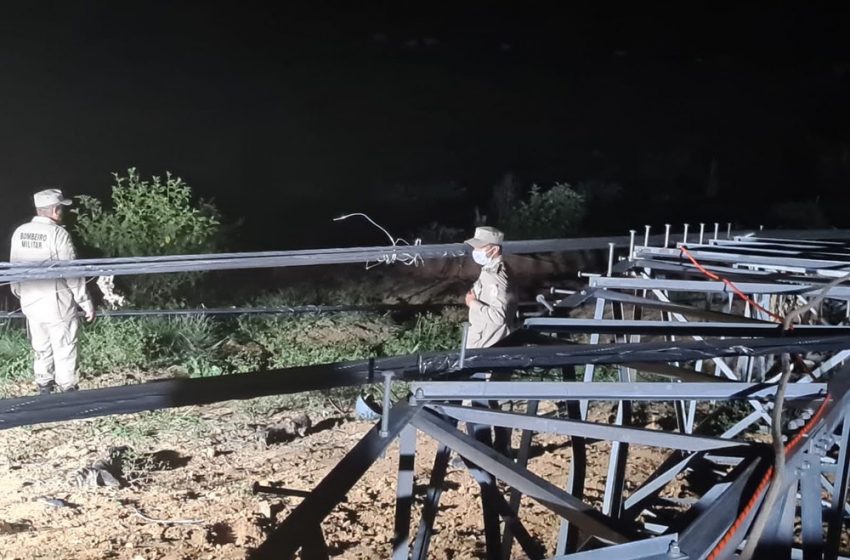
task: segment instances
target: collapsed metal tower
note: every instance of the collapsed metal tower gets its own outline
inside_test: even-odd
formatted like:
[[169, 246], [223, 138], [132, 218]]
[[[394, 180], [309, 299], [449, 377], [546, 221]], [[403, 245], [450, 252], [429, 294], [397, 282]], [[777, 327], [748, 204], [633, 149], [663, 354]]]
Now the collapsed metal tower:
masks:
[[[397, 437], [400, 446], [393, 558], [426, 559], [440, 513], [440, 500], [451, 453], [459, 454], [480, 488], [487, 559], [512, 557], [598, 559], [717, 559], [738, 557], [769, 486], [778, 486], [781, 497], [756, 545], [755, 558], [837, 558], [850, 509], [847, 502], [850, 383], [850, 327], [845, 326], [850, 288], [825, 284], [850, 272], [850, 244], [845, 240], [805, 240], [744, 236], [687, 243], [687, 231], [676, 247], [629, 246], [629, 256], [577, 291], [551, 289], [544, 316], [526, 319], [523, 328], [492, 350], [420, 359], [414, 368], [382, 370], [385, 380], [429, 378], [411, 383], [411, 400], [391, 407], [385, 400], [382, 422], [368, 433], [255, 553], [258, 558], [329, 557], [320, 526], [323, 519]], [[783, 352], [791, 355], [793, 383], [787, 390], [789, 420], [782, 427], [786, 457], [782, 476], [775, 476], [774, 454], [758, 426], [769, 426]], [[541, 432], [568, 436], [573, 451], [560, 480], [547, 480], [527, 468], [533, 438]], [[553, 556], [523, 525], [522, 495], [537, 501], [562, 519]], [[606, 442], [611, 445], [602, 503], [596, 506], [585, 500], [587, 447]], [[649, 478], [629, 487], [626, 478], [631, 445], [666, 449], [666, 458]], [[633, 413], [638, 403], [668, 403], [677, 427], [669, 431], [631, 426]], [[413, 525], [414, 465], [416, 460], [433, 461], [419, 520]], [[684, 473], [705, 487], [676, 502], [662, 496], [665, 487]], [[820, 294], [828, 304], [813, 307], [792, 330], [785, 329], [776, 320]], [[587, 421], [589, 401], [614, 402], [617, 416], [610, 424]], [[416, 453], [416, 432], [435, 438], [440, 446], [433, 459]], [[713, 420], [731, 403], [739, 403], [736, 420], [712, 431]], [[522, 434], [518, 450], [504, 448], [514, 430]], [[540, 381], [540, 369], [555, 370], [560, 380]], [[575, 317], [590, 305], [593, 319]], [[599, 379], [612, 374], [612, 365], [616, 383]]]
[[[458, 454], [480, 487], [486, 556], [493, 559], [513, 556], [589, 559], [734, 558], [751, 534], [752, 523], [770, 486], [780, 489], [781, 498], [757, 544], [756, 558], [838, 558], [847, 519], [848, 423], [850, 328], [846, 324], [850, 287], [828, 284], [850, 271], [850, 232], [786, 235], [718, 236], [717, 224], [710, 240], [701, 227], [697, 243], [689, 243], [686, 227], [681, 242], [671, 248], [669, 230], [636, 246], [632, 231], [626, 258], [614, 264], [613, 242], [625, 247], [623, 238], [577, 242], [516, 242], [516, 253], [612, 246], [608, 274], [593, 276], [578, 290], [552, 289], [544, 300], [546, 312], [526, 319], [523, 327], [492, 349], [434, 353], [210, 378], [173, 380], [47, 396], [0, 400], [0, 428], [377, 382], [410, 382], [410, 402], [384, 405], [381, 420], [274, 531], [256, 553], [256, 558], [329, 557], [320, 523], [394, 441], [400, 444], [393, 558], [426, 558], [440, 517], [440, 502], [451, 454]], [[401, 249], [394, 247], [237, 255], [170, 257], [149, 262], [132, 258], [0, 267], [0, 278], [11, 281], [50, 277], [324, 264], [394, 258]], [[569, 438], [572, 453], [559, 480], [546, 480], [527, 467], [534, 434], [556, 434]], [[769, 426], [784, 354], [790, 356], [794, 383], [787, 389], [788, 422], [784, 423], [785, 469], [776, 469], [772, 449], [759, 428]], [[523, 526], [522, 495], [535, 500], [563, 519], [552, 552]], [[592, 445], [610, 445], [604, 492], [599, 504], [588, 500], [587, 454]], [[634, 485], [625, 479], [635, 445], [666, 449], [666, 457], [651, 476]], [[642, 402], [667, 407], [676, 426], [669, 431], [634, 426], [633, 415]], [[463, 246], [405, 246], [404, 253], [422, 258], [463, 256]], [[704, 484], [679, 501], [664, 496], [665, 488], [684, 474]], [[776, 321], [820, 295], [828, 298], [789, 330]], [[613, 423], [588, 421], [588, 403], [600, 401], [617, 406]], [[414, 496], [414, 464], [425, 459], [432, 466], [425, 497]], [[434, 458], [416, 452], [417, 431], [439, 441]], [[730, 402], [738, 416], [714, 429]], [[512, 431], [521, 433], [518, 449], [507, 449]], [[424, 500], [417, 520], [412, 519], [416, 499]]]

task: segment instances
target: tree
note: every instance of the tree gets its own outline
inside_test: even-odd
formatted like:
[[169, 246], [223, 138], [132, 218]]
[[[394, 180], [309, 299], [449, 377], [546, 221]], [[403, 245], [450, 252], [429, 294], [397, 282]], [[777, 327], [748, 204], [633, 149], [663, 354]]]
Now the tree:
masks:
[[[75, 232], [84, 246], [105, 257], [151, 256], [213, 252], [219, 244], [221, 223], [219, 212], [212, 203], [194, 199], [191, 187], [180, 178], [167, 173], [164, 180], [158, 176], [152, 176], [150, 180], [142, 180], [135, 168], [129, 168], [125, 177], [113, 172], [114, 181], [109, 208], [93, 196], [82, 195], [77, 197]], [[199, 274], [178, 273], [174, 274], [141, 275], [123, 279], [122, 285], [130, 301], [137, 305], [161, 304], [178, 302], [199, 279]]]
[[585, 197], [574, 190], [567, 183], [557, 183], [548, 189], [543, 191], [536, 185], [532, 186], [528, 199], [521, 202], [515, 210], [507, 216], [503, 228], [510, 239], [533, 239], [566, 237], [576, 232], [585, 214]]

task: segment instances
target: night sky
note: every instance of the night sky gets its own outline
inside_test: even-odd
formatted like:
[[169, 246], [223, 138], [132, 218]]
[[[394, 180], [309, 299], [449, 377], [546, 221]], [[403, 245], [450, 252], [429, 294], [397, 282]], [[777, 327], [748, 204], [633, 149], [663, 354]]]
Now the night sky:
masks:
[[[338, 214], [364, 210], [404, 235], [431, 221], [469, 226], [475, 204], [485, 208], [491, 187], [511, 172], [523, 186], [561, 181], [620, 185], [622, 195], [594, 206], [585, 233], [622, 232], [645, 223], [733, 220], [747, 226], [802, 219], [817, 201], [829, 225], [850, 226], [850, 43], [847, 39], [848, 14], [799, 4], [782, 7], [685, 5], [656, 10], [648, 3], [575, 5], [555, 11], [529, 6], [405, 4], [405, 11], [339, 8], [323, 3], [296, 8], [252, 3], [54, 3], [4, 7], [0, 25], [0, 190], [0, 233], [7, 233], [31, 214], [29, 194], [41, 187], [60, 186], [70, 194], [106, 194], [113, 172], [135, 165], [144, 176], [170, 171], [186, 179], [200, 196], [214, 199], [230, 220], [245, 218], [234, 248], [250, 249], [382, 243], [382, 239], [364, 226], [330, 222]], [[804, 216], [788, 216], [773, 207], [784, 201], [797, 202]]]

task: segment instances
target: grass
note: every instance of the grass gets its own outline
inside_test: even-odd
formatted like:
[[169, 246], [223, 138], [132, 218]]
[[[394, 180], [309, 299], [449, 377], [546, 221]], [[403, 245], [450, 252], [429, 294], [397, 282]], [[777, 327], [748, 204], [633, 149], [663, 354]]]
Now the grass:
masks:
[[[200, 317], [148, 318], [99, 318], [94, 324], [81, 326], [79, 364], [82, 383], [108, 374], [161, 371], [180, 376], [202, 377], [419, 352], [455, 349], [458, 345], [463, 315], [455, 309], [439, 314], [424, 314], [399, 322], [386, 313], [339, 313], [327, 315], [261, 316], [223, 319]], [[84, 424], [90, 438], [107, 444], [140, 449], [154, 444], [160, 437], [179, 434], [197, 437], [206, 433], [208, 422], [191, 409], [148, 412], [126, 416], [98, 418]], [[259, 423], [271, 413], [283, 410], [305, 410], [321, 416], [331, 409], [346, 414], [352, 412], [354, 401], [361, 388], [339, 388], [333, 390], [267, 397], [233, 403], [237, 423]], [[0, 322], [0, 396], [15, 396], [31, 391], [32, 355], [23, 320]], [[274, 293], [255, 303], [266, 305], [299, 305], [315, 293], [293, 292]], [[333, 293], [322, 294], [322, 300], [337, 303], [345, 294]]]
[[113, 416], [98, 418], [86, 423], [89, 439], [108, 443], [114, 446], [120, 446], [139, 447], [149, 445], [151, 441], [163, 435], [170, 434], [179, 434], [184, 436], [197, 437], [203, 434], [207, 428], [207, 423], [196, 414], [188, 410], [181, 409], [145, 412], [130, 416]]
[[[424, 314], [399, 323], [389, 314], [363, 312], [285, 316], [251, 316], [221, 320], [207, 317], [139, 318], [99, 318], [94, 324], [81, 326], [79, 368], [82, 379], [95, 378], [107, 373], [153, 370], [167, 370], [176, 375], [200, 377], [369, 358], [455, 348], [460, 338], [461, 315], [456, 310], [438, 314]], [[5, 321], [0, 326], [0, 386], [30, 380], [32, 354], [22, 321]], [[273, 299], [276, 305], [281, 304], [282, 295], [276, 294]]]
[[0, 383], [24, 380], [32, 372], [32, 359], [30, 346], [26, 336], [26, 332], [22, 324], [7, 321], [0, 324]]

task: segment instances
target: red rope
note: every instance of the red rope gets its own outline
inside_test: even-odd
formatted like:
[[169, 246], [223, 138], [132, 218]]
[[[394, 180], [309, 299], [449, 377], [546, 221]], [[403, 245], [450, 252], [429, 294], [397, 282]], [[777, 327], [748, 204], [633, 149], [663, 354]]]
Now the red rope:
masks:
[[744, 301], [768, 315], [776, 321], [780, 323], [784, 322], [783, 318], [760, 305], [739, 289], [733, 282], [710, 271], [703, 267], [692, 255], [685, 246], [681, 246], [680, 250], [694, 265], [697, 269], [709, 278], [716, 281], [720, 281]]
[[[771, 466], [766, 472], [755, 491], [739, 515], [707, 558], [707, 560], [716, 560], [728, 545], [731, 540], [741, 527], [744, 521], [749, 515], [762, 495], [766, 490], [772, 479], [774, 470]], [[816, 412], [803, 428], [785, 447], [786, 454], [790, 452], [799, 445], [802, 440], [809, 434], [814, 424], [822, 417], [826, 410], [827, 405], [831, 402], [832, 397], [828, 394]]]
[[[736, 519], [709, 555], [706, 560], [716, 560], [739, 530], [756, 505], [758, 501], [766, 491], [774, 475], [774, 469], [772, 465], [765, 473], [755, 491]], [[696, 268], [710, 279], [723, 282], [729, 289], [744, 301], [765, 313], [778, 322], [784, 323], [784, 319], [780, 316], [761, 306], [744, 293], [731, 281], [708, 270], [697, 261], [684, 245], [679, 248]], [[822, 417], [831, 398], [828, 394], [816, 412], [803, 428], [785, 447], [786, 454], [792, 451], [809, 433], [813, 425]]]

